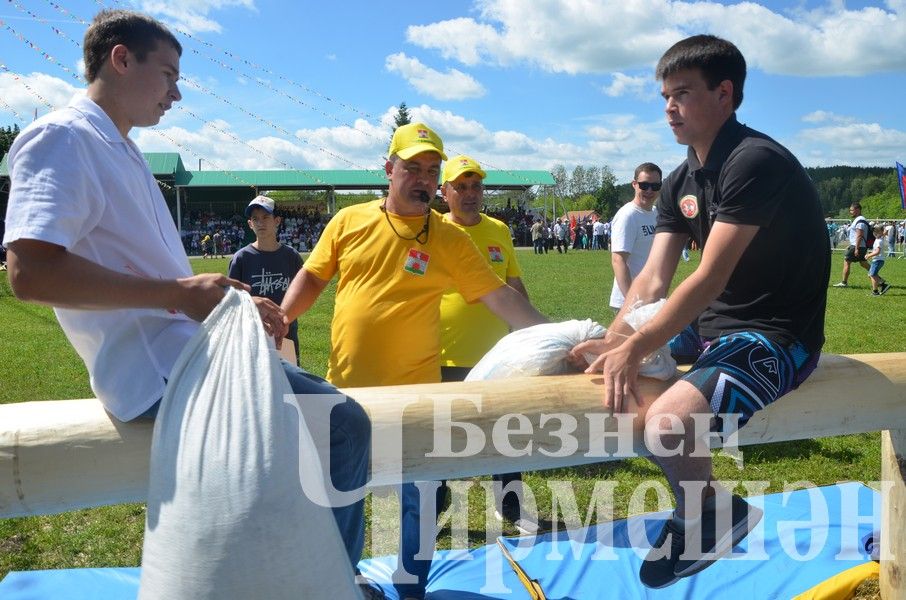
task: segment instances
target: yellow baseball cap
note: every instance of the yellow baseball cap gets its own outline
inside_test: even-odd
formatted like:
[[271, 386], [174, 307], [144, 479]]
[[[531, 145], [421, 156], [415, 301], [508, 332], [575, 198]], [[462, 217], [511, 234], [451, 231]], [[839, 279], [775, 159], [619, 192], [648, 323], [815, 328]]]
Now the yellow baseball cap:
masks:
[[441, 185], [449, 181], [453, 181], [464, 173], [471, 172], [477, 173], [483, 180], [486, 176], [486, 172], [482, 170], [478, 162], [471, 158], [465, 155], [458, 155], [446, 162], [443, 169], [441, 181]]
[[387, 156], [397, 155], [404, 160], [407, 160], [420, 153], [429, 151], [438, 153], [444, 161], [448, 159], [443, 150], [443, 143], [440, 137], [431, 129], [423, 123], [411, 123], [400, 127], [394, 132]]

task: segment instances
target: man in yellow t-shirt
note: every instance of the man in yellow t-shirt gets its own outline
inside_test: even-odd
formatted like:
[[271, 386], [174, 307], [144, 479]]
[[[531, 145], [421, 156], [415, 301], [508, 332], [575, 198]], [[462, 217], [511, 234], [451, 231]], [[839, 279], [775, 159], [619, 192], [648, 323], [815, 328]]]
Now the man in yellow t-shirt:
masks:
[[[423, 123], [400, 126], [393, 135], [384, 169], [390, 184], [386, 198], [342, 209], [328, 224], [314, 250], [288, 288], [282, 304], [288, 322], [297, 318], [313, 304], [335, 274], [339, 275], [331, 334], [331, 350], [326, 378], [337, 387], [350, 387], [440, 382], [440, 346], [439, 303], [444, 292], [454, 288], [469, 302], [480, 301], [513, 329], [547, 321], [520, 292], [505, 284], [494, 272], [469, 237], [427, 206], [437, 189], [441, 161], [446, 159], [440, 137]], [[394, 577], [400, 598], [423, 599], [431, 560], [414, 559], [419, 545], [419, 518], [421, 507], [427, 507], [425, 520], [435, 527], [434, 498], [420, 500], [415, 484], [403, 484], [401, 494], [402, 509], [400, 567]], [[415, 584], [396, 581], [407, 572], [418, 579]]]
[[[482, 213], [485, 172], [476, 160], [461, 154], [445, 163], [441, 180], [441, 192], [450, 210], [443, 218], [469, 235], [486, 261], [498, 276], [527, 299], [528, 295], [521, 279], [521, 270], [517, 261], [508, 227], [503, 223]], [[469, 302], [455, 290], [448, 290], [441, 300], [440, 310], [441, 330], [441, 375], [443, 381], [462, 381], [471, 369], [497, 341], [510, 331], [507, 323], [495, 315], [482, 304]], [[522, 516], [520, 508], [522, 492], [520, 472], [493, 476], [503, 489], [510, 488], [506, 494], [500, 494], [495, 505], [499, 506], [498, 518], [509, 519], [521, 533], [528, 535], [538, 533], [539, 527], [536, 519], [528, 515]]]

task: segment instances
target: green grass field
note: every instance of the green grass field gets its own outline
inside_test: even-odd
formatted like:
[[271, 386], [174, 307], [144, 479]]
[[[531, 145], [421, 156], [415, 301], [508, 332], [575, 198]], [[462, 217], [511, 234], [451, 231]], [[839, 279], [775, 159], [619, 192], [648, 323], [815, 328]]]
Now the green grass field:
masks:
[[[0, 579], [10, 570], [139, 565], [144, 521], [144, 505], [132, 504], [79, 511], [55, 516], [0, 520]], [[92, 397], [84, 367], [61, 332], [50, 309], [18, 302], [11, 294], [5, 272], [0, 273], [0, 403]], [[781, 491], [787, 482], [808, 481], [820, 485], [849, 480], [868, 482], [880, 479], [879, 433], [744, 448], [745, 466], [741, 471], [727, 457], [716, 460], [717, 476], [724, 480], [769, 481], [768, 492]], [[850, 281], [852, 288], [829, 290], [825, 352], [839, 353], [892, 352], [906, 349], [901, 326], [906, 304], [906, 260], [889, 260], [882, 273], [895, 286], [884, 297], [870, 297], [866, 273], [857, 267]], [[526, 286], [536, 307], [555, 320], [591, 317], [607, 324], [611, 317], [607, 304], [612, 278], [608, 252], [583, 251], [537, 256], [528, 251], [519, 251]], [[550, 516], [551, 497], [546, 484], [549, 479], [571, 482], [579, 502], [579, 514], [584, 516], [594, 484], [601, 479], [619, 482], [613, 512], [615, 519], [626, 514], [630, 494], [641, 481], [661, 479], [659, 470], [643, 458], [627, 461], [525, 474], [525, 479], [535, 493], [542, 516]], [[328, 333], [333, 304], [333, 283], [309, 313], [300, 320], [301, 362], [307, 370], [324, 375], [329, 344]], [[470, 544], [484, 544], [484, 493], [477, 485], [469, 495]], [[227, 260], [193, 260], [195, 272], [226, 271]], [[838, 281], [843, 256], [835, 254], [830, 282]], [[687, 276], [695, 266], [695, 262], [680, 264], [677, 280]], [[449, 534], [439, 541], [441, 547], [450, 546]], [[866, 393], [870, 393], [871, 382], [865, 382]]]

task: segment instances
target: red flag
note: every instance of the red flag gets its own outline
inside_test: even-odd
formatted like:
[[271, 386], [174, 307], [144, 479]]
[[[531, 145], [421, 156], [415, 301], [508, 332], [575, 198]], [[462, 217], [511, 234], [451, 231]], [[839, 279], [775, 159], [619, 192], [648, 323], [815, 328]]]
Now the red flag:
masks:
[[906, 169], [903, 165], [896, 161], [897, 175], [898, 173], [898, 180], [901, 196], [901, 207], [906, 210]]

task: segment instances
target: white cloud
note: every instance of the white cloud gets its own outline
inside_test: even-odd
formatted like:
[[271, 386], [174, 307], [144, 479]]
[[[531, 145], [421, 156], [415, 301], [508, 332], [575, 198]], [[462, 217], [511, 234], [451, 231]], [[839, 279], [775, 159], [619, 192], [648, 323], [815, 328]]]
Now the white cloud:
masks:
[[791, 148], [796, 152], [807, 166], [854, 165], [873, 166], [882, 165], [892, 165], [894, 160], [901, 156], [906, 145], [906, 131], [888, 128], [877, 123], [849, 122], [804, 129], [797, 134]]
[[[642, 0], [627, 3], [608, 0], [601, 2], [566, 0], [537, 0], [529, 7], [519, 0], [489, 0], [480, 2], [481, 20], [459, 18], [421, 26], [409, 26], [406, 40], [419, 46], [438, 50], [443, 57], [455, 59], [469, 65], [484, 63], [506, 65], [516, 62], [527, 62], [549, 71], [573, 74], [587, 72], [607, 72], [618, 69], [638, 68], [652, 64], [667, 45], [680, 38], [680, 32], [672, 26], [652, 24], [670, 22], [657, 17], [665, 12], [666, 3], [662, 0]], [[646, 33], [635, 31], [629, 36], [625, 35], [627, 24], [640, 24]]]
[[74, 96], [84, 94], [84, 88], [75, 87], [67, 81], [62, 79], [41, 73], [32, 73], [28, 75], [16, 75], [3, 71], [0, 75], [0, 96], [5, 104], [17, 112], [21, 118], [27, 118], [30, 123], [36, 108], [40, 116], [52, 110], [46, 103], [48, 103], [55, 109], [66, 106]]
[[737, 43], [751, 65], [770, 73], [804, 75], [852, 75], [906, 69], [906, 1], [888, 0], [886, 7], [870, 6], [848, 11], [840, 4], [823, 9], [782, 14], [752, 2], [725, 5], [709, 1], [689, 2], [662, 0], [600, 0], [534, 0], [529, 10], [521, 0], [478, 0], [480, 17], [453, 19], [407, 28], [407, 41], [468, 65], [529, 63], [547, 71], [569, 73], [604, 73], [652, 66], [670, 45], [691, 34], [706, 32], [719, 35]]
[[[203, 123], [188, 117], [187, 110], [199, 115], [216, 115], [193, 106], [194, 94], [185, 100], [186, 111], [172, 110], [156, 129], [134, 129], [132, 135], [144, 151], [179, 151], [188, 167], [202, 158], [207, 169], [248, 170], [261, 169], [381, 169], [397, 107], [388, 105], [378, 117], [358, 119], [351, 124], [297, 130], [287, 136], [242, 117], [237, 120], [227, 117]], [[685, 156], [685, 149], [675, 143], [662, 119], [643, 120], [633, 114], [605, 114], [575, 122], [560, 134], [537, 136], [513, 128], [499, 129], [459, 113], [423, 104], [408, 107], [413, 120], [426, 122], [443, 136], [448, 154], [469, 154], [491, 169], [549, 169], [559, 162], [570, 170], [576, 165], [608, 165], [622, 182], [630, 180], [633, 169], [641, 162], [653, 161], [669, 173]], [[860, 122], [849, 116], [817, 110], [802, 117], [804, 128], [788, 135], [787, 144], [807, 166], [842, 164], [871, 165], [890, 164], [906, 147], [906, 132], [879, 124]], [[38, 92], [57, 108], [82, 91], [62, 79], [36, 73], [16, 79], [11, 74], [0, 74], [0, 97], [29, 121], [36, 104], [42, 113], [47, 110], [23, 84]]]
[[853, 117], [841, 115], [822, 110], [817, 110], [802, 117], [802, 121], [808, 123], [819, 123], [830, 122], [844, 124], [854, 123], [858, 120]]
[[812, 11], [793, 11], [786, 15], [778, 14], [763, 6], [749, 2], [725, 6], [707, 2], [679, 3], [674, 4], [678, 13], [684, 15], [686, 24], [704, 25], [708, 31], [734, 41], [745, 55], [749, 64], [770, 73], [793, 75], [861, 75], [869, 73], [896, 71], [906, 68], [906, 55], [901, 51], [906, 45], [906, 11], [902, 3], [890, 5], [888, 9], [870, 6], [855, 10], [846, 10], [841, 4]]
[[[681, 148], [664, 136], [667, 131], [662, 122], [650, 123], [639, 122], [633, 115], [605, 115], [597, 118], [594, 125], [573, 130], [575, 141], [547, 138], [535, 138], [523, 132], [511, 130], [492, 130], [480, 122], [449, 111], [423, 104], [409, 107], [411, 119], [427, 123], [443, 137], [447, 155], [468, 154], [490, 169], [549, 169], [560, 162], [570, 170], [577, 164], [611, 166], [620, 181], [628, 181], [637, 163], [650, 160], [660, 164], [667, 172], [685, 156]], [[167, 120], [179, 118], [180, 111], [174, 111], [156, 129], [133, 129], [133, 136], [144, 151], [178, 151], [188, 167], [202, 158], [206, 169], [248, 170], [259, 169], [382, 169], [397, 106], [389, 106], [376, 122], [360, 119], [352, 125], [298, 130], [292, 138], [286, 139], [270, 135], [244, 139], [246, 143], [236, 142], [238, 136], [229, 122], [218, 120], [192, 127], [181, 124], [167, 127]]]
[[653, 75], [628, 76], [620, 72], [613, 73], [611, 84], [603, 87], [602, 90], [607, 96], [614, 97], [619, 97], [627, 95], [631, 95], [643, 100], [648, 100], [656, 97], [654, 80]]
[[485, 94], [484, 88], [472, 77], [456, 69], [448, 69], [446, 73], [442, 73], [425, 65], [415, 58], [409, 57], [403, 52], [387, 56], [385, 63], [386, 70], [399, 74], [420, 93], [441, 100], [458, 100], [481, 97]]
[[[444, 58], [453, 59], [470, 66], [474, 66], [482, 62], [483, 56], [490, 55], [489, 48], [499, 46], [500, 34], [492, 25], [479, 23], [470, 18], [457, 18], [425, 26], [411, 26], [407, 28], [406, 36], [408, 41], [422, 47], [438, 49]], [[504, 48], [499, 48], [496, 58], [497, 62], [503, 62]]]
[[140, 9], [151, 14], [172, 25], [176, 28], [193, 33], [221, 32], [222, 28], [220, 24], [209, 16], [211, 12], [226, 8], [238, 7], [256, 11], [254, 0], [142, 0]]

